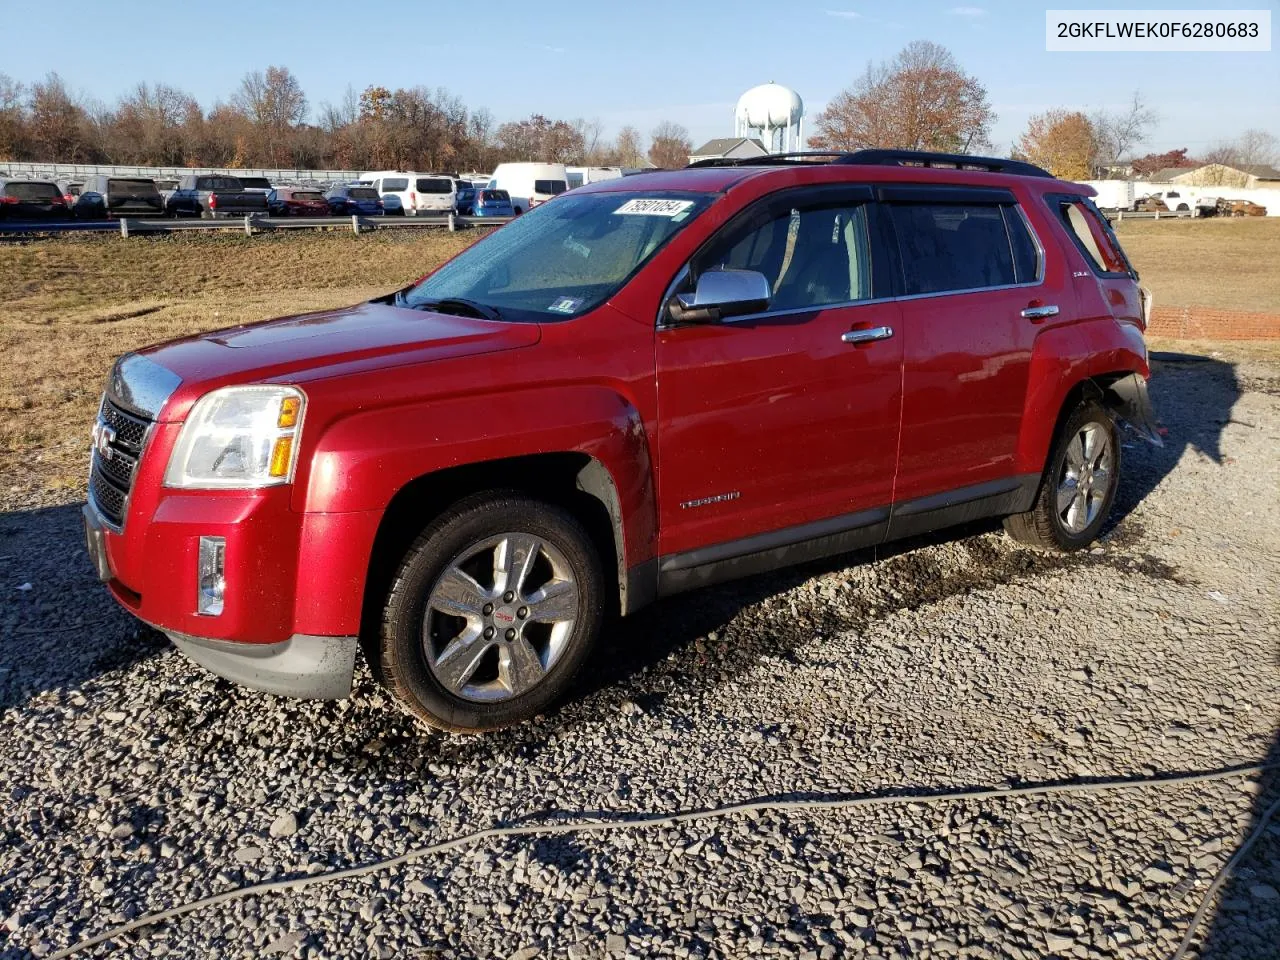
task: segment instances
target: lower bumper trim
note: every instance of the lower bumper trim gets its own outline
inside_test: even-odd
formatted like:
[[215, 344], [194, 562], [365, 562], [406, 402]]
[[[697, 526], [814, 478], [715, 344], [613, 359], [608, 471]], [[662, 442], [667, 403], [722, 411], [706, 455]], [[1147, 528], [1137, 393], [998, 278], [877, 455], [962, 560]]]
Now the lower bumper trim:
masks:
[[349, 696], [352, 687], [358, 639], [353, 636], [316, 636], [296, 634], [286, 640], [275, 643], [242, 643], [197, 637], [172, 631], [163, 630], [176, 647], [187, 657], [219, 676], [250, 688], [284, 696], [317, 699], [340, 699]]

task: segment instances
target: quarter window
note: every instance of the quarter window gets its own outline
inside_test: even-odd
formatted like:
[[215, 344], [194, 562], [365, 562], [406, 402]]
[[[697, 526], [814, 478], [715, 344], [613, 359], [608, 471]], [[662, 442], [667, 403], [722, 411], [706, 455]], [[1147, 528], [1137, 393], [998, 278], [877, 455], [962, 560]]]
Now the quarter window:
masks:
[[1088, 258], [1095, 270], [1105, 273], [1128, 274], [1127, 263], [1107, 231], [1094, 213], [1081, 202], [1063, 201], [1059, 203], [1059, 212], [1064, 222], [1075, 237], [1078, 245]]
[[762, 225], [758, 220], [730, 232], [705, 255], [698, 258], [697, 273], [724, 268], [754, 270], [764, 275], [772, 291], [771, 312], [837, 304], [871, 298], [871, 261], [865, 205], [858, 203], [838, 203], [808, 207], [800, 205], [778, 210]]
[[[906, 295], [916, 295], [1011, 285], [1029, 280], [1026, 276], [1020, 282], [1014, 251], [1002, 206], [946, 203], [891, 204], [902, 259]], [[1024, 266], [1028, 264], [1025, 246], [1031, 242], [1024, 229], [1020, 242]], [[1030, 265], [1035, 262], [1033, 245]], [[1029, 272], [1033, 278], [1035, 267], [1031, 266]]]

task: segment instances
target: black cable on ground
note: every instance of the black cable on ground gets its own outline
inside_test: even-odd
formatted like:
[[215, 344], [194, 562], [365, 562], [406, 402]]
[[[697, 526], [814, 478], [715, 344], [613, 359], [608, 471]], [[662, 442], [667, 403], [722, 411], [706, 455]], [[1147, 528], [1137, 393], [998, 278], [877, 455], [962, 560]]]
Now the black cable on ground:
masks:
[[[323, 873], [249, 885], [198, 899], [140, 917], [75, 943], [50, 955], [48, 960], [64, 960], [97, 945], [146, 927], [208, 907], [261, 894], [297, 890], [315, 884], [360, 877], [484, 840], [522, 836], [551, 836], [575, 833], [605, 833], [640, 830], [761, 812], [822, 811], [911, 803], [937, 804], [961, 801], [1081, 793], [1098, 793], [1131, 788], [1191, 784], [1249, 775], [1280, 769], [1280, 762], [1174, 775], [1086, 782], [1062, 782], [1021, 787], [970, 789], [931, 794], [883, 794], [789, 800], [759, 799], [705, 809], [667, 813], [638, 813], [611, 820], [585, 820], [488, 828], [426, 846], [414, 848], [396, 856]], [[1227, 871], [1245, 854], [1280, 801], [1266, 812], [1259, 827], [1215, 881], [1195, 917], [1178, 956], [1182, 956], [1212, 896]]]

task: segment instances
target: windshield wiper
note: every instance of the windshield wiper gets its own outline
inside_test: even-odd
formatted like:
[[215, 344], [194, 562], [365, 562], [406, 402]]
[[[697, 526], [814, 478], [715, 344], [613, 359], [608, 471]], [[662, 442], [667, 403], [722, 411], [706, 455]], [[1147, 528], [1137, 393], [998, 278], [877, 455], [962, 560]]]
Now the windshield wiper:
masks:
[[502, 321], [503, 317], [497, 308], [470, 299], [450, 297], [436, 300], [424, 301], [413, 305], [413, 309], [428, 310], [445, 313], [453, 313], [468, 312], [483, 319], [498, 321]]

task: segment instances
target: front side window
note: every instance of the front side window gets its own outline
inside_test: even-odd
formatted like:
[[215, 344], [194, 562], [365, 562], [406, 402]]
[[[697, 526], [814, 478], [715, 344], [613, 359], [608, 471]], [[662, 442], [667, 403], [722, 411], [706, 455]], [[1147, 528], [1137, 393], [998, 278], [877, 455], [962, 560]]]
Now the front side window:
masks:
[[865, 204], [858, 202], [840, 202], [811, 206], [799, 203], [776, 210], [763, 226], [756, 222], [730, 231], [697, 259], [689, 287], [696, 286], [696, 276], [709, 269], [750, 269], [764, 275], [772, 291], [770, 310], [789, 310], [851, 302], [871, 298], [871, 260]]
[[382, 192], [395, 192], [407, 190], [409, 182], [407, 178], [387, 178], [382, 180], [381, 186]]
[[906, 295], [918, 295], [1012, 285], [1019, 282], [1013, 248], [1001, 206], [957, 203], [903, 203], [890, 205], [902, 260]]
[[703, 193], [654, 191], [577, 194], [540, 206], [467, 249], [417, 285], [397, 297], [399, 305], [430, 309], [446, 300], [471, 302], [495, 310], [504, 320], [541, 322], [567, 319], [593, 309], [615, 293], [676, 234], [706, 209], [715, 197]]

